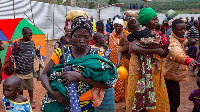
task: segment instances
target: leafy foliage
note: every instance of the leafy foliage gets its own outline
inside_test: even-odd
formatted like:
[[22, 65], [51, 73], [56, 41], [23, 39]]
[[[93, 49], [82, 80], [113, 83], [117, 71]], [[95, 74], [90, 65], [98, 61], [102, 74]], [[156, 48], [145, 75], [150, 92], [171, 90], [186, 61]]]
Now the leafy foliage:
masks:
[[[105, 5], [110, 5], [119, 2], [124, 3], [121, 8], [124, 10], [128, 10], [130, 6], [130, 2], [132, 4], [138, 4], [138, 8], [139, 7], [142, 5], [146, 7], [151, 7], [157, 11], [157, 12], [161, 12], [161, 10], [171, 10], [169, 9], [178, 10], [195, 9], [200, 9], [200, 0], [152, 0], [152, 2], [146, 3], [140, 0], [100, 0], [100, 7], [107, 6]], [[98, 0], [76, 0], [77, 3], [76, 4], [77, 7], [82, 7], [96, 9], [98, 5]], [[61, 5], [63, 0], [35, 0], [31, 0], [34, 1], [49, 3], [54, 3], [54, 1], [55, 1], [56, 4]], [[70, 0], [67, 0], [67, 5], [70, 5]]]
[[95, 2], [91, 1], [93, 2], [89, 2], [89, 9], [94, 9], [95, 7]]
[[114, 4], [118, 2], [118, 0], [109, 0], [108, 3], [108, 5]]

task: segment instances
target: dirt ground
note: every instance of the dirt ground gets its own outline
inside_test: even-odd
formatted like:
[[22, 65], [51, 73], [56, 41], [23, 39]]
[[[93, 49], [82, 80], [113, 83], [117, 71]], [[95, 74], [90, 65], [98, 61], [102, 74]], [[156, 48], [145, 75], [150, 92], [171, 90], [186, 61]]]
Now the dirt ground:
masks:
[[[189, 80], [188, 82], [180, 82], [181, 92], [181, 104], [178, 112], [192, 112], [193, 104], [193, 103], [188, 100], [188, 97], [192, 90], [197, 89], [196, 81], [196, 77], [192, 77], [188, 76]], [[46, 92], [46, 91], [43, 87], [41, 83], [35, 79], [34, 80], [34, 100], [36, 108], [32, 111], [35, 112], [39, 112], [40, 110], [40, 104], [43, 97]], [[51, 55], [54, 51], [53, 46], [54, 41], [48, 41], [48, 44], [46, 41], [47, 55], [47, 59], [45, 61], [45, 65], [48, 62]], [[116, 104], [116, 112], [125, 112], [125, 100], [122, 101]], [[0, 99], [0, 112], [5, 112], [3, 104], [3, 103]], [[0, 86], [0, 98], [4, 97], [3, 96], [2, 87], [2, 83]], [[27, 98], [28, 96], [28, 92], [26, 91], [25, 90], [24, 94]]]

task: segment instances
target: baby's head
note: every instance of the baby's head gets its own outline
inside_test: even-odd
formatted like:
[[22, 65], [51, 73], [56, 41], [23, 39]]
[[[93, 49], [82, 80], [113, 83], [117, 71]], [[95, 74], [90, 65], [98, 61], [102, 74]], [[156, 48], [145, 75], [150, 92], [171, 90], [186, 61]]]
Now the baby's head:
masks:
[[93, 35], [93, 41], [94, 39], [95, 43], [99, 43], [101, 45], [105, 43], [104, 40], [104, 35], [102, 33], [98, 32]]
[[199, 88], [200, 88], [200, 77], [198, 77], [196, 82]]
[[140, 27], [140, 25], [137, 19], [135, 18], [131, 20], [130, 20], [127, 25], [128, 29], [129, 32], [133, 32], [139, 29]]
[[197, 41], [193, 38], [191, 38], [190, 41], [190, 46], [195, 46], [196, 42]]
[[11, 99], [17, 95], [17, 94], [20, 90], [21, 81], [20, 78], [14, 75], [15, 76], [11, 76], [6, 79], [3, 85], [3, 93], [6, 98], [7, 99]]

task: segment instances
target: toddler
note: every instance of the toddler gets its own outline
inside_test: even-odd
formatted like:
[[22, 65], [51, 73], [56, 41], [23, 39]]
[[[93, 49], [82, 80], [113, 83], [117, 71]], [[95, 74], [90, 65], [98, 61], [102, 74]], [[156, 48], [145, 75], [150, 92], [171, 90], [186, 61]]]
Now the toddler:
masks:
[[15, 76], [11, 76], [6, 79], [3, 85], [3, 94], [4, 96], [2, 100], [3, 101], [6, 112], [32, 112], [32, 108], [31, 107], [28, 99], [24, 96], [18, 94], [18, 93], [20, 90], [21, 81], [20, 78], [14, 75]]
[[[192, 90], [194, 91], [190, 94], [189, 99], [191, 101], [193, 101], [194, 105], [193, 111], [191, 112], [200, 112], [200, 98], [199, 100], [200, 96], [200, 89], [195, 89], [197, 90]], [[198, 77], [196, 82], [199, 88], [200, 88], [200, 78]]]

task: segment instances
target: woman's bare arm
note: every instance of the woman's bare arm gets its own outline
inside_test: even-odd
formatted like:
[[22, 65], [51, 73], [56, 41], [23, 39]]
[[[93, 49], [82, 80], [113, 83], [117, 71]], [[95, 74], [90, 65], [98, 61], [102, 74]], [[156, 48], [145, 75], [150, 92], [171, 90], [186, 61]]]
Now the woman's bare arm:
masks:
[[140, 54], [148, 54], [155, 53], [159, 55], [160, 56], [164, 56], [166, 53], [167, 52], [162, 49], [160, 48], [151, 49], [139, 47], [139, 46], [135, 44], [139, 41], [136, 39], [134, 39], [130, 44], [130, 50], [135, 53]]

